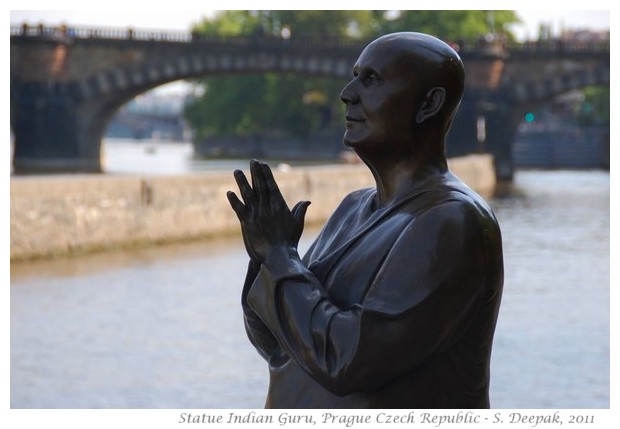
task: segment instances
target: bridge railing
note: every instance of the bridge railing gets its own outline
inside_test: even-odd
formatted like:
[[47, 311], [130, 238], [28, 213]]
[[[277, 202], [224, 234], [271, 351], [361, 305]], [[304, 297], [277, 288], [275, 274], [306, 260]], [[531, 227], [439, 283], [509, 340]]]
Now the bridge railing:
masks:
[[299, 36], [288, 39], [267, 34], [251, 36], [211, 36], [198, 33], [168, 31], [125, 28], [103, 28], [68, 26], [64, 25], [58, 26], [46, 26], [42, 25], [32, 26], [25, 24], [11, 26], [11, 37], [20, 37], [47, 38], [52, 40], [67, 41], [74, 39], [127, 40], [197, 43], [215, 45], [229, 45], [246, 46], [259, 44], [274, 45], [318, 46], [341, 47], [345, 48], [360, 45], [358, 41], [330, 37], [310, 36]]
[[63, 25], [57, 26], [47, 26], [43, 25], [31, 26], [24, 24], [20, 26], [11, 25], [11, 36], [40, 37], [50, 38], [59, 40], [64, 39], [70, 40], [72, 38], [93, 39], [110, 39], [133, 40], [158, 41], [185, 42], [190, 42], [192, 38], [192, 34], [185, 32], [177, 32], [143, 29], [137, 30], [130, 28], [111, 28], [80, 27]]
[[477, 53], [490, 50], [503, 51], [511, 53], [530, 53], [535, 54], [564, 53], [568, 54], [575, 53], [600, 53], [609, 52], [610, 44], [609, 40], [591, 41], [559, 40], [530, 41], [523, 42], [505, 41], [498, 40], [494, 41], [474, 40], [461, 40], [451, 43], [460, 53]]
[[[271, 35], [239, 36], [208, 36], [197, 33], [125, 28], [103, 28], [71, 26], [63, 25], [57, 26], [31, 25], [12, 25], [10, 29], [11, 36], [32, 37], [40, 37], [61, 41], [69, 41], [73, 38], [107, 40], [129, 40], [192, 43], [199, 43], [213, 45], [226, 45], [247, 46], [259, 44], [270, 45], [290, 45], [306, 47], [345, 48], [366, 46], [364, 42], [331, 37], [296, 35], [288, 39]], [[460, 40], [449, 43], [462, 54], [485, 53], [497, 53], [501, 52], [542, 54], [553, 53], [574, 54], [585, 53], [604, 53], [610, 50], [610, 40], [598, 41], [565, 41], [561, 40], [531, 41], [520, 43], [501, 40], [486, 41], [482, 38], [477, 40]]]
[[544, 41], [530, 41], [519, 43], [511, 43], [506, 47], [510, 52], [529, 53], [564, 53], [568, 54], [575, 53], [600, 53], [609, 52], [610, 48], [610, 43], [608, 40], [598, 41], [561, 40], [546, 40]]

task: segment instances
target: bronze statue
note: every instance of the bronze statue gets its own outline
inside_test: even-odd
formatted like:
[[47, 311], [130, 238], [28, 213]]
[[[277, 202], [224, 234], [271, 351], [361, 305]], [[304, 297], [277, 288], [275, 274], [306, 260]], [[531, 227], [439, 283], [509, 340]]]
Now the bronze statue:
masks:
[[241, 298], [248, 337], [269, 365], [270, 383], [266, 408], [489, 408], [489, 360], [503, 286], [503, 261], [500, 228], [488, 204], [449, 171], [444, 153], [444, 141], [464, 90], [464, 68], [458, 55], [445, 42], [421, 33], [395, 33], [378, 38], [365, 48], [353, 68], [354, 78], [342, 89], [341, 98], [346, 105], [345, 145], [353, 149], [371, 170], [377, 187], [349, 193], [330, 218], [302, 260], [296, 251], [309, 201], [300, 202], [289, 210], [266, 163], [251, 161], [251, 186], [241, 171], [234, 172], [243, 202], [231, 191], [227, 196], [239, 219], [250, 262]]

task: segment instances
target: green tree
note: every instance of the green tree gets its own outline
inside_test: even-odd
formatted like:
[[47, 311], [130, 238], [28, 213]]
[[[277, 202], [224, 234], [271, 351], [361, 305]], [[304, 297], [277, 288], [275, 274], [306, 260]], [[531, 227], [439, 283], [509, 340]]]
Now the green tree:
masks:
[[610, 126], [610, 86], [591, 86], [593, 87], [588, 87], [583, 90], [584, 99], [577, 107], [576, 115], [579, 123], [585, 125], [595, 125]]
[[372, 18], [372, 13], [368, 11], [319, 11], [315, 10], [305, 11], [301, 10], [285, 11], [219, 11], [211, 18], [206, 19], [196, 25], [192, 30], [200, 34], [224, 36], [253, 36], [259, 34], [278, 36], [284, 27], [288, 27], [292, 33], [307, 36], [345, 37], [355, 38], [361, 35], [357, 30], [360, 26], [367, 26]]
[[208, 78], [203, 81], [204, 94], [196, 98], [186, 106], [185, 117], [194, 128], [197, 141], [201, 141], [213, 135], [236, 135], [247, 136], [261, 134], [270, 131], [290, 134], [302, 137], [314, 131], [334, 126], [334, 112], [338, 112], [339, 100], [334, 100], [332, 96], [339, 93], [343, 83], [327, 79], [301, 79], [296, 75], [278, 75], [271, 72], [259, 75], [238, 76], [234, 77], [222, 76]]
[[298, 34], [306, 36], [313, 36], [334, 37], [358, 39], [364, 35], [364, 31], [370, 24], [373, 14], [369, 11], [351, 11], [335, 10], [333, 11], [271, 11], [277, 15], [277, 21], [281, 27], [285, 26], [289, 27], [293, 35]]
[[262, 21], [261, 14], [257, 11], [242, 11], [234, 10], [232, 11], [217, 11], [213, 18], [205, 19], [193, 27], [192, 31], [199, 34], [214, 36], [246, 36], [255, 34], [260, 27]]
[[202, 81], [204, 93], [188, 104], [185, 109], [185, 117], [193, 126], [197, 140], [202, 141], [210, 135], [250, 135], [262, 131], [266, 113], [263, 104], [268, 88], [266, 84], [267, 77], [263, 75], [253, 75], [240, 78], [220, 77], [207, 78]]
[[507, 10], [497, 11], [469, 10], [432, 10], [412, 11], [373, 11], [373, 36], [394, 32], [405, 31], [421, 32], [434, 35], [439, 38], [445, 40], [474, 39], [484, 34], [493, 33], [513, 38], [508, 25], [520, 22], [514, 11]]

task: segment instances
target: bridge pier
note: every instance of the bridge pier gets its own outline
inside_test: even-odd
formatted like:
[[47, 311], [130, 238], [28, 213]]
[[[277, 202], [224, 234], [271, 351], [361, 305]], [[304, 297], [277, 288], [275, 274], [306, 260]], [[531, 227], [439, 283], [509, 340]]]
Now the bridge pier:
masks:
[[84, 103], [79, 103], [65, 91], [53, 91], [35, 87], [31, 84], [17, 89], [18, 95], [11, 98], [11, 128], [14, 136], [13, 167], [14, 174], [79, 173], [101, 173], [100, 151], [103, 128], [90, 120], [92, 116], [84, 113], [85, 107]]
[[495, 102], [485, 103], [482, 113], [484, 117], [486, 131], [485, 150], [494, 155], [496, 176], [498, 181], [512, 181], [514, 174], [514, 165], [512, 157], [512, 150], [518, 127], [518, 114], [515, 113], [515, 107], [506, 102], [499, 101]]
[[512, 146], [517, 129], [518, 123], [514, 121], [514, 106], [506, 102], [500, 101], [488, 101], [490, 97], [484, 98], [477, 95], [465, 97], [454, 120], [448, 135], [446, 148], [448, 157], [458, 157], [473, 153], [490, 153], [494, 159], [497, 181], [511, 181], [513, 177]]
[[473, 153], [488, 153], [493, 155], [497, 181], [512, 181], [514, 173], [514, 166], [512, 156], [512, 149], [519, 123], [519, 115], [517, 106], [502, 98], [495, 97], [491, 94], [484, 96], [475, 93], [464, 98], [450, 131], [447, 142], [447, 156], [452, 157], [457, 157]]

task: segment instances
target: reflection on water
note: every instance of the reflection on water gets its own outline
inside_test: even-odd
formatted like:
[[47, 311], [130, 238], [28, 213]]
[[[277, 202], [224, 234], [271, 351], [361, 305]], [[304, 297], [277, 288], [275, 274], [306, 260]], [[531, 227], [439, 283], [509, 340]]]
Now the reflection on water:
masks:
[[505, 291], [494, 345], [492, 391], [493, 406], [503, 408], [609, 408], [609, 355], [610, 239], [609, 174], [602, 172], [559, 172], [522, 172], [517, 175], [515, 191], [511, 197], [495, 201], [495, 209], [503, 231], [505, 267]]
[[106, 173], [115, 174], [139, 174], [158, 175], [181, 174], [207, 170], [217, 170], [232, 171], [237, 168], [246, 167], [247, 162], [235, 160], [223, 160], [213, 161], [193, 158], [193, 147], [191, 143], [173, 142], [162, 142], [150, 140], [145, 140], [138, 144], [135, 140], [115, 139], [105, 139], [102, 151], [102, 167]]
[[[242, 324], [239, 295], [247, 261], [240, 239], [236, 238], [11, 265], [11, 407], [16, 408], [262, 408], [267, 384], [267, 367], [246, 339]], [[497, 330], [492, 365], [492, 407], [498, 408], [609, 408], [609, 174], [602, 172], [519, 172], [511, 195], [492, 201], [503, 231], [506, 274], [504, 298]], [[301, 248], [306, 248], [317, 231], [306, 231]]]
[[[107, 174], [135, 174], [158, 175], [169, 175], [208, 171], [224, 171], [231, 172], [235, 169], [248, 168], [248, 160], [219, 160], [194, 158], [192, 144], [184, 142], [164, 142], [153, 140], [105, 139], [102, 152], [102, 167]], [[290, 161], [292, 165], [316, 164], [318, 161]], [[278, 162], [273, 162], [271, 166], [276, 167]]]

